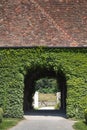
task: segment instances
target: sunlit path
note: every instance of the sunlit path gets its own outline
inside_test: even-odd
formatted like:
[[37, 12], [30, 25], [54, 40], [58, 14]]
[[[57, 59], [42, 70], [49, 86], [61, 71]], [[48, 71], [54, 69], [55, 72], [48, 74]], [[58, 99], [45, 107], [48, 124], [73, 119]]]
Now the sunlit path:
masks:
[[52, 110], [42, 110], [38, 111], [33, 111], [25, 114], [24, 116], [25, 120], [21, 121], [18, 125], [11, 129], [9, 130], [73, 130], [72, 126], [74, 123], [74, 121], [69, 120], [65, 118], [65, 114], [64, 113], [60, 113], [56, 111]]

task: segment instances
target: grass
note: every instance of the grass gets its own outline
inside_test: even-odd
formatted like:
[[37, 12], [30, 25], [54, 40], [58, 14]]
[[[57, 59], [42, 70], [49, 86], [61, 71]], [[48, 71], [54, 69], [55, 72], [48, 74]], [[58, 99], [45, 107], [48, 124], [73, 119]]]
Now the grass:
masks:
[[49, 94], [39, 93], [39, 101], [56, 101], [56, 95], [54, 94]]
[[78, 121], [80, 122], [76, 122], [73, 127], [75, 130], [87, 130], [87, 124], [83, 121]]
[[2, 123], [0, 123], [0, 130], [7, 130], [12, 127], [16, 125], [20, 120], [21, 122], [21, 119], [13, 118], [4, 118]]

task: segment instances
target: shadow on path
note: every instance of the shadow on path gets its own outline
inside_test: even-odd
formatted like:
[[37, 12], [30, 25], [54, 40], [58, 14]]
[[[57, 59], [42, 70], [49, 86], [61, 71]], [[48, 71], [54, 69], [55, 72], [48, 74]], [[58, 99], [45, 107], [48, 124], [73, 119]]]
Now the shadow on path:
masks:
[[66, 113], [62, 110], [30, 110], [30, 111], [25, 113], [24, 115], [27, 116], [48, 116], [61, 117], [66, 118]]

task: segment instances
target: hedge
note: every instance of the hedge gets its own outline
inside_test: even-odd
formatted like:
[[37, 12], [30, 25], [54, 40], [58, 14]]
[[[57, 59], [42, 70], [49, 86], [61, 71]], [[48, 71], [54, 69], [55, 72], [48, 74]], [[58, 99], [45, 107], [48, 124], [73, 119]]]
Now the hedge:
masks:
[[0, 123], [1, 123], [3, 119], [3, 115], [4, 113], [2, 108], [0, 108]]
[[87, 109], [85, 109], [84, 115], [85, 117], [85, 121], [87, 125]]
[[78, 48], [52, 48], [38, 47], [36, 48], [4, 48], [0, 49], [0, 107], [2, 107], [4, 111], [6, 117], [22, 117], [24, 112], [23, 113], [23, 108], [24, 88], [24, 79], [26, 75], [29, 70], [35, 70], [35, 68], [39, 68], [46, 69], [52, 68], [56, 73], [60, 70], [65, 74], [67, 83], [67, 102], [66, 113], [67, 117], [73, 117], [80, 118], [84, 117], [84, 111], [87, 107], [87, 49], [85, 48], [82, 49]]

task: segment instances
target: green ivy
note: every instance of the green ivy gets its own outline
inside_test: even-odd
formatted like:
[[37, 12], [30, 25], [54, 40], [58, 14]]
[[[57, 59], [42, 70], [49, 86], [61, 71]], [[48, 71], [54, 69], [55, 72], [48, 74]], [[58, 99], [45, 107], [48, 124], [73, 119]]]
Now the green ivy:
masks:
[[0, 49], [0, 107], [2, 107], [4, 111], [6, 117], [22, 117], [23, 115], [23, 106], [24, 86], [24, 78], [27, 72], [27, 71], [32, 70], [32, 74], [36, 68], [43, 68], [41, 69], [48, 68], [53, 68], [53, 70], [57, 73], [61, 69], [66, 76], [67, 84], [67, 113], [66, 113], [68, 117], [74, 117], [78, 118], [78, 117], [82, 118], [84, 115], [84, 111], [87, 107], [87, 59], [87, 49], [85, 48], [81, 49], [83, 48], [52, 48], [38, 47], [36, 48], [10, 48], [5, 49], [7, 48]]

